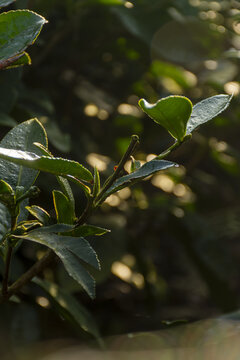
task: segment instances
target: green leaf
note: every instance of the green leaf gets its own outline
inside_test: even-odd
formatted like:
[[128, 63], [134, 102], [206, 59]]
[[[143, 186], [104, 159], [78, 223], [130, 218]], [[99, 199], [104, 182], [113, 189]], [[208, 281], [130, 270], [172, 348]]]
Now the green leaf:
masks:
[[131, 162], [130, 173], [131, 173], [137, 170], [141, 167], [141, 162], [139, 160], [135, 160], [133, 156], [131, 156]]
[[100, 190], [100, 178], [99, 173], [96, 167], [94, 169], [94, 178], [93, 182], [94, 180], [93, 191], [93, 197], [96, 197], [98, 194]]
[[[66, 195], [70, 202], [72, 209], [75, 215], [75, 201], [73, 193], [70, 185], [67, 179], [60, 176], [56, 176], [57, 180], [59, 183], [64, 194]], [[48, 156], [53, 157], [53, 156], [50, 151], [41, 144], [39, 143], [34, 143], [34, 144], [42, 153], [44, 155]], [[85, 186], [84, 183], [83, 186]], [[90, 188], [89, 191], [90, 193]]]
[[95, 252], [89, 244], [85, 239], [81, 237], [77, 238], [68, 236], [59, 235], [52, 233], [42, 230], [45, 228], [41, 228], [32, 231], [27, 234], [23, 236], [18, 236], [19, 238], [39, 243], [48, 247], [52, 249], [56, 253], [63, 263], [68, 273], [84, 288], [91, 298], [95, 298], [95, 281], [86, 269], [82, 265], [82, 261], [89, 264], [97, 269], [100, 269], [99, 261]]
[[56, 158], [48, 156], [39, 156], [35, 153], [26, 151], [18, 150], [11, 150], [0, 147], [0, 158], [4, 159], [23, 166], [41, 171], [48, 172], [56, 175], [65, 176], [70, 175], [79, 179], [87, 181], [92, 181], [93, 178], [91, 172], [82, 165], [75, 161], [65, 159], [61, 158]]
[[[41, 143], [45, 146], [47, 146], [47, 137], [44, 129], [37, 119], [32, 119], [22, 123], [10, 130], [2, 140], [0, 144], [5, 150], [15, 148], [22, 150], [30, 151], [35, 149], [33, 142], [37, 141]], [[21, 186], [25, 192], [29, 190], [38, 175], [38, 171], [26, 168], [13, 163], [10, 163], [4, 160], [0, 159], [0, 178], [10, 185], [14, 191]], [[3, 235], [9, 228], [11, 220], [6, 207], [2, 204], [0, 204], [0, 235]], [[24, 212], [24, 207], [28, 204], [23, 201], [19, 221], [26, 219], [27, 211]], [[38, 154], [39, 150], [36, 151]]]
[[102, 198], [100, 200], [101, 202], [107, 198], [109, 196], [119, 190], [125, 187], [130, 186], [135, 183], [161, 170], [165, 170], [166, 169], [174, 166], [178, 166], [177, 164], [169, 161], [161, 160], [154, 160], [154, 159], [146, 163], [137, 170], [116, 180], [110, 188], [104, 193]]
[[183, 96], [171, 96], [161, 99], [154, 104], [149, 104], [146, 100], [142, 99], [139, 101], [139, 105], [143, 111], [147, 113], [153, 120], [164, 127], [173, 137], [179, 141], [182, 141], [186, 133], [186, 127], [192, 111], [192, 105], [191, 101], [187, 98]]
[[44, 280], [35, 277], [32, 281], [39, 286], [49, 295], [51, 300], [55, 306], [58, 312], [67, 320], [83, 329], [85, 331], [93, 335], [96, 339], [100, 339], [100, 335], [96, 324], [94, 319], [84, 306], [71, 295], [65, 291], [59, 288], [57, 285], [46, 280]]
[[0, 14], [0, 67], [2, 62], [23, 52], [29, 45], [33, 44], [40, 32], [42, 28], [46, 21], [43, 17], [31, 11], [25, 10], [18, 10], [14, 11], [10, 11]]
[[75, 219], [75, 214], [72, 210], [72, 207], [70, 202], [68, 198], [61, 191], [55, 190], [53, 192], [53, 198], [54, 206], [58, 223], [71, 224], [73, 224]]
[[6, 6], [7, 6], [15, 1], [16, 0], [0, 0], [0, 8]]
[[103, 228], [91, 225], [82, 225], [78, 227], [69, 232], [68, 235], [75, 237], [79, 237], [94, 236], [99, 236], [103, 235], [108, 232], [110, 232], [110, 230]]
[[26, 208], [32, 216], [34, 216], [38, 221], [44, 225], [49, 225], [51, 221], [51, 218], [47, 211], [40, 207], [36, 205], [31, 205], [33, 206], [26, 206]]
[[11, 186], [3, 180], [0, 180], [0, 202], [5, 205], [8, 209], [10, 209], [15, 205], [15, 201], [16, 199], [15, 194]]
[[191, 116], [187, 124], [187, 129], [186, 134], [191, 134], [193, 130], [194, 130], [199, 126], [204, 123], [207, 122], [215, 117], [225, 110], [229, 105], [231, 101], [232, 97], [231, 95], [220, 94], [220, 95], [213, 96], [202, 101], [193, 106], [193, 108]]
[[65, 224], [54, 224], [52, 225], [44, 226], [38, 229], [38, 232], [47, 233], [54, 233], [56, 234], [61, 233], [68, 232], [74, 229], [74, 227], [73, 225]]

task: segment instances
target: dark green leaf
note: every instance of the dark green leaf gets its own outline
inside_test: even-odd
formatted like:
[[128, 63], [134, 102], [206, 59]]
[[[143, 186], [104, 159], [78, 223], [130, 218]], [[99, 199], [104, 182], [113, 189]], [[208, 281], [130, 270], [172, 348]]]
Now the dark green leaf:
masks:
[[44, 225], [48, 225], [50, 223], [51, 219], [51, 218], [47, 211], [40, 207], [35, 205], [31, 205], [33, 206], [26, 206], [26, 208], [32, 216], [34, 216], [38, 221]]
[[38, 229], [38, 232], [49, 233], [56, 233], [54, 234], [68, 232], [74, 229], [74, 227], [73, 225], [65, 224], [52, 224], [54, 225], [44, 226]]
[[0, 158], [7, 160], [12, 162], [29, 168], [47, 172], [57, 175], [64, 176], [70, 175], [82, 180], [88, 181], [92, 181], [93, 177], [89, 170], [80, 164], [78, 162], [61, 158], [57, 158], [46, 156], [39, 156], [32, 152], [25, 151], [19, 150], [11, 150], [0, 147]]
[[25, 10], [17, 10], [15, 11], [10, 11], [0, 14], [0, 64], [6, 60], [21, 53], [30, 45], [35, 41], [40, 32], [42, 27], [47, 21], [41, 16], [31, 11]]
[[[5, 150], [15, 148], [22, 150], [30, 151], [35, 150], [33, 143], [35, 140], [41, 143], [45, 146], [47, 146], [47, 141], [46, 134], [43, 127], [37, 119], [33, 119], [22, 123], [10, 130], [0, 143], [1, 146], [5, 148]], [[31, 187], [35, 180], [38, 174], [38, 171], [26, 168], [13, 163], [10, 163], [1, 159], [0, 162], [0, 178], [6, 182], [15, 190], [21, 186], [25, 192]], [[4, 234], [8, 229], [10, 225], [10, 218], [5, 206], [0, 203], [0, 235]], [[27, 215], [27, 211], [24, 212], [24, 208], [27, 204], [25, 201], [22, 205], [22, 211], [19, 220], [24, 220]], [[35, 153], [39, 153], [38, 149]]]
[[95, 338], [99, 339], [100, 335], [93, 317], [91, 315], [83, 305], [73, 297], [73, 296], [61, 289], [55, 284], [48, 281], [37, 278], [35, 278], [31, 281], [40, 286], [50, 297], [50, 299], [56, 307], [58, 311], [64, 318], [72, 323], [77, 325], [81, 327], [85, 331], [93, 335]]
[[106, 191], [101, 199], [101, 202], [107, 198], [109, 196], [119, 190], [125, 187], [130, 186], [135, 183], [161, 170], [163, 170], [169, 168], [173, 166], [178, 166], [177, 164], [169, 161], [161, 160], [151, 160], [143, 165], [143, 166], [134, 172], [124, 176], [116, 180], [110, 188]]
[[139, 101], [139, 105], [142, 109], [145, 112], [156, 122], [161, 125], [175, 138], [179, 141], [182, 141], [186, 133], [186, 127], [192, 111], [192, 105], [191, 101], [187, 98], [183, 96], [171, 96], [161, 99], [154, 104], [149, 104], [146, 100], [142, 99]]
[[69, 200], [61, 191], [55, 190], [53, 192], [53, 200], [56, 214], [57, 220], [58, 223], [71, 224], [73, 224], [75, 219], [75, 214], [72, 210], [72, 208], [71, 204]]
[[52, 249], [59, 257], [63, 263], [69, 275], [73, 277], [84, 288], [91, 298], [94, 298], [95, 294], [95, 282], [93, 278], [83, 266], [81, 262], [82, 261], [93, 266], [98, 269], [100, 268], [99, 262], [95, 252], [89, 244], [85, 239], [80, 237], [78, 238], [67, 236], [63, 236], [41, 230], [45, 230], [43, 228], [34, 230], [23, 236], [19, 236], [19, 238], [39, 243], [48, 247]]
[[82, 225], [78, 227], [69, 232], [68, 235], [76, 237], [81, 236], [79, 237], [94, 236], [99, 236], [103, 235], [108, 232], [110, 232], [110, 230], [103, 228], [91, 225]]
[[204, 123], [207, 122], [215, 117], [225, 110], [229, 105], [233, 96], [229, 95], [220, 94], [220, 95], [213, 96], [202, 101], [193, 106], [193, 108], [191, 116], [187, 124], [187, 129], [186, 134], [189, 134], [199, 126]]

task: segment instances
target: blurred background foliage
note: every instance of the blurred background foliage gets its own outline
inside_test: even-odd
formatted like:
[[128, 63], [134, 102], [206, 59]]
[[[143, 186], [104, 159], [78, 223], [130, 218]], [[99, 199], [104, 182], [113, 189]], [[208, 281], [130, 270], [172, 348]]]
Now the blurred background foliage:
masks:
[[[14, 124], [37, 116], [47, 129], [53, 154], [75, 159], [91, 168], [96, 165], [104, 179], [110, 174], [125, 150], [133, 133], [140, 135], [141, 144], [134, 157], [142, 162], [148, 161], [172, 143], [168, 133], [143, 114], [137, 104], [139, 98], [143, 97], [152, 102], [171, 94], [182, 94], [190, 98], [194, 104], [204, 98], [220, 93], [235, 94], [229, 109], [193, 135], [193, 139], [179, 148], [169, 159], [182, 165], [153, 176], [150, 180], [131, 188], [124, 189], [110, 197], [89, 222], [111, 229], [111, 233], [101, 238], [92, 238], [91, 242], [101, 261], [103, 271], [95, 274], [97, 279], [97, 298], [92, 302], [60, 266], [55, 270], [47, 269], [44, 276], [57, 282], [76, 296], [93, 313], [103, 336], [135, 331], [159, 329], [165, 326], [163, 320], [197, 320], [240, 308], [240, 273], [239, 269], [240, 251], [240, 193], [239, 189], [240, 169], [240, 148], [239, 144], [240, 116], [239, 96], [240, 90], [240, 2], [233, 0], [210, 1], [194, 0], [18, 0], [10, 8], [29, 8], [46, 17], [49, 22], [44, 28], [34, 47], [30, 48], [33, 65], [22, 69], [5, 70], [0, 73], [0, 115], [1, 135], [4, 135]], [[52, 338], [76, 336], [76, 332], [53, 312], [48, 310], [52, 307], [45, 295], [36, 289], [33, 297], [26, 288], [24, 295], [25, 305], [6, 305], [1, 312], [1, 327], [9, 329], [9, 337], [20, 343]], [[43, 249], [25, 245], [14, 262], [13, 279], [30, 266]], [[44, 174], [39, 177], [38, 183], [43, 192], [36, 203], [52, 212], [51, 189], [57, 186], [53, 177]], [[84, 208], [85, 202], [83, 194], [76, 188], [78, 212]]]

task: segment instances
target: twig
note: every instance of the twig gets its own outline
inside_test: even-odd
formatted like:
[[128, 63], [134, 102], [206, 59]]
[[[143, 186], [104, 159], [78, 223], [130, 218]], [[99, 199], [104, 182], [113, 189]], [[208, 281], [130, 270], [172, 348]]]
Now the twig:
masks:
[[115, 172], [108, 178], [103, 186], [103, 187], [99, 194], [95, 200], [95, 204], [99, 205], [101, 203], [101, 199], [104, 194], [111, 186], [119, 176], [119, 175], [123, 169], [125, 164], [130, 157], [134, 152], [136, 148], [139, 143], [139, 137], [136, 135], [132, 135], [130, 144], [129, 144], [128, 148], [123, 156], [120, 161], [116, 168]]

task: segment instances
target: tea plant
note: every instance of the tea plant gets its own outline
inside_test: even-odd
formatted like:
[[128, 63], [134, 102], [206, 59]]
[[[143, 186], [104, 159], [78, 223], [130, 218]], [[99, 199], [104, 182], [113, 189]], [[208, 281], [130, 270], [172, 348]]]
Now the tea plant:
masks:
[[[0, 254], [4, 263], [4, 270], [2, 276], [0, 303], [18, 299], [17, 296], [25, 285], [32, 281], [46, 291], [63, 316], [83, 329], [98, 338], [99, 334], [96, 325], [88, 312], [69, 294], [50, 281], [38, 277], [49, 264], [53, 263], [56, 256], [60, 259], [68, 274], [79, 283], [91, 298], [95, 298], [95, 282], [88, 269], [92, 267], [100, 270], [100, 264], [96, 253], [85, 238], [91, 235], [101, 236], [110, 231], [88, 223], [90, 217], [110, 195], [123, 188], [128, 187], [158, 172], [178, 165], [170, 161], [164, 160], [169, 154], [192, 136], [192, 132], [200, 125], [210, 120], [227, 108], [231, 100], [231, 95], [218, 95], [206, 99], [193, 106], [191, 101], [183, 96], [171, 96], [161, 99], [154, 104], [149, 104], [144, 98], [139, 101], [140, 108], [157, 123], [165, 128], [174, 139], [174, 144], [150, 161], [142, 165], [132, 157], [139, 143], [138, 135], [132, 135], [129, 146], [110, 177], [103, 182], [96, 167], [91, 171], [77, 161], [55, 157], [49, 152], [47, 135], [43, 125], [36, 119], [31, 119], [18, 125], [8, 132], [0, 144]], [[29, 56], [25, 51], [26, 47], [34, 42], [46, 20], [35, 13], [26, 10], [5, 12], [0, 15], [0, 68], [8, 68], [31, 63]], [[44, 245], [47, 249], [43, 257], [13, 283], [9, 285], [9, 278], [11, 267], [11, 260], [24, 241], [32, 242]], [[51, 216], [48, 211], [37, 205], [29, 205], [29, 199], [34, 198], [40, 193], [35, 184], [38, 175], [40, 171], [54, 174], [62, 190], [53, 189], [52, 193], [55, 216]], [[86, 196], [86, 207], [80, 215], [75, 213], [75, 198], [70, 185], [71, 182], [79, 186]], [[131, 170], [128, 175], [123, 175], [124, 166], [131, 157], [132, 161]], [[8, 5], [11, 1], [0, 1], [0, 6]], [[28, 220], [29, 213], [33, 216], [34, 220]]]

